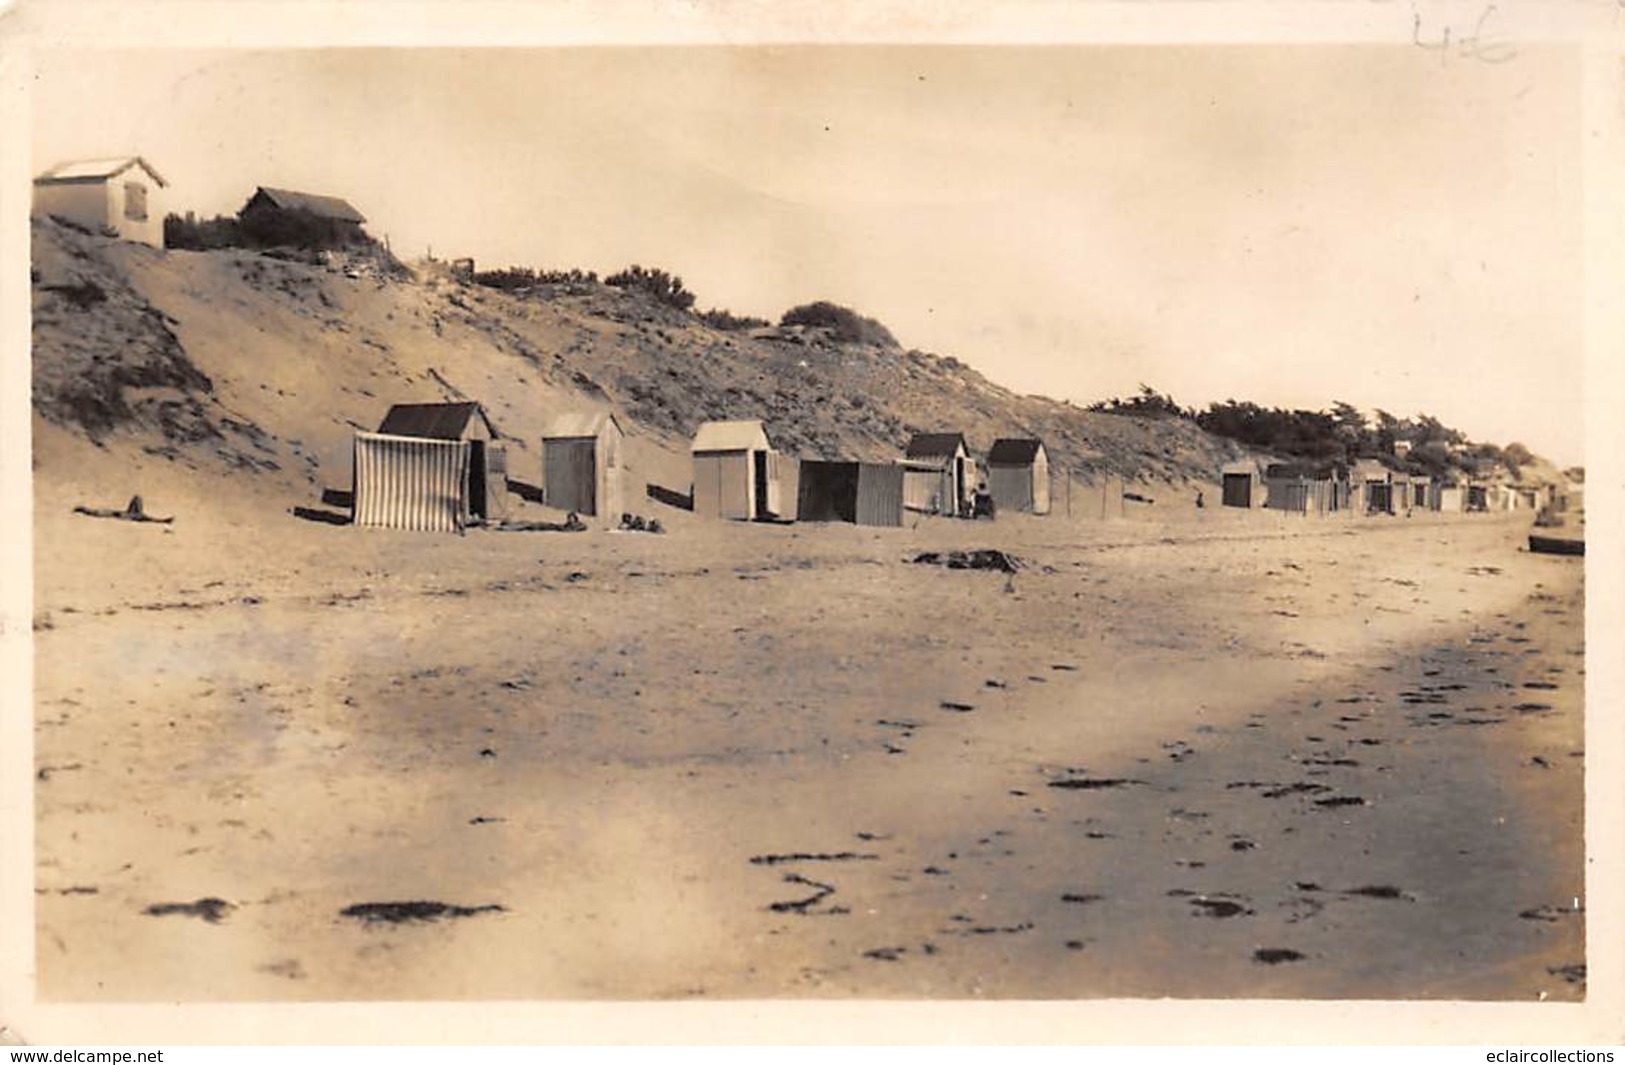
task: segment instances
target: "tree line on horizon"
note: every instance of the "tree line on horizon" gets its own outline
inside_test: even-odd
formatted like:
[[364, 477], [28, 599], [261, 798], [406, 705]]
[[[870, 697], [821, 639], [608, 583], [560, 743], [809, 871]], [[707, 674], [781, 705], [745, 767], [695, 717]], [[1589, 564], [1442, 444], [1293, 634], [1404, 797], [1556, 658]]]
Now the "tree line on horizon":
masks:
[[[1287, 409], [1231, 399], [1210, 404], [1205, 410], [1181, 407], [1173, 398], [1143, 384], [1136, 395], [1099, 401], [1085, 408], [1093, 412], [1143, 418], [1176, 418], [1188, 420], [1209, 433], [1298, 461], [1320, 470], [1350, 466], [1359, 459], [1380, 459], [1414, 474], [1445, 478], [1458, 474], [1479, 475], [1501, 466], [1515, 477], [1537, 458], [1524, 444], [1513, 442], [1504, 447], [1470, 440], [1464, 433], [1423, 412], [1412, 418], [1397, 417], [1378, 408], [1370, 418], [1351, 404], [1337, 400], [1328, 410]], [[1399, 444], [1409, 445], [1403, 456]]]

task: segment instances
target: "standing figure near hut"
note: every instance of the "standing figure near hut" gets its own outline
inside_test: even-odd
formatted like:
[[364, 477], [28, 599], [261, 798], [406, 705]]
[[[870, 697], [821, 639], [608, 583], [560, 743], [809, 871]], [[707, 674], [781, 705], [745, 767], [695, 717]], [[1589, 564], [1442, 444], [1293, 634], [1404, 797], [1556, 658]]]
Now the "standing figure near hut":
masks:
[[986, 483], [980, 483], [977, 487], [973, 497], [973, 504], [972, 509], [973, 517], [979, 519], [985, 517], [990, 520], [996, 520], [996, 503], [994, 497], [989, 493]]

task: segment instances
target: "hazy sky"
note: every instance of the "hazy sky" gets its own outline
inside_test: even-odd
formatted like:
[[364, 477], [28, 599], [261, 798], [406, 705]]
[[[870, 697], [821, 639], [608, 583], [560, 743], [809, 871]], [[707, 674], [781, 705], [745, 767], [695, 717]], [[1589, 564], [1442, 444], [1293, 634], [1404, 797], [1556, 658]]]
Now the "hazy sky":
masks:
[[704, 306], [769, 317], [814, 298], [835, 300], [881, 320], [907, 345], [961, 358], [1010, 388], [1087, 402], [1150, 384], [1190, 406], [1228, 398], [1319, 409], [1338, 399], [1407, 416], [1425, 410], [1483, 440], [1524, 442], [1562, 463], [1583, 462], [1581, 84], [1575, 52], [1526, 48], [1495, 64], [1406, 46], [932, 48], [830, 46], [783, 48], [43, 52], [36, 57], [34, 170], [71, 158], [141, 152], [171, 181], [170, 208], [233, 213], [259, 183], [346, 196], [403, 257], [473, 255], [483, 267], [512, 264], [611, 271], [634, 261], [679, 273]]

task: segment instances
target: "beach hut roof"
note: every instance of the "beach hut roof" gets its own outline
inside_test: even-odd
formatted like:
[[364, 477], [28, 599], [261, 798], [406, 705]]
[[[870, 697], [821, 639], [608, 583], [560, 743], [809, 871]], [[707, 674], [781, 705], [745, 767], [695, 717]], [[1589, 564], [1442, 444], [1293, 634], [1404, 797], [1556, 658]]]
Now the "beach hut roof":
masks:
[[542, 439], [578, 439], [598, 436], [606, 424], [613, 424], [617, 430], [625, 434], [613, 413], [608, 411], [575, 412], [556, 415], [546, 423], [541, 434]]
[[943, 459], [952, 457], [961, 450], [968, 451], [964, 436], [958, 432], [944, 432], [940, 433], [922, 433], [914, 435], [907, 444], [904, 457], [912, 459]]
[[1043, 445], [1040, 440], [1025, 438], [1002, 438], [995, 441], [988, 453], [987, 460], [990, 465], [1010, 465], [1023, 466], [1033, 464]]
[[38, 176], [35, 181], [42, 184], [84, 182], [110, 179], [135, 166], [139, 166], [161, 187], [167, 187], [167, 181], [148, 163], [140, 156], [119, 157], [76, 161], [59, 163]]
[[761, 420], [740, 420], [736, 421], [716, 421], [703, 423], [696, 432], [691, 449], [693, 453], [708, 452], [752, 450], [768, 450], [770, 445]]
[[1289, 461], [1270, 463], [1266, 468], [1266, 477], [1273, 479], [1291, 479], [1324, 480], [1337, 478], [1339, 471], [1337, 464], [1332, 462], [1298, 459]]
[[398, 404], [391, 407], [377, 431], [381, 434], [432, 439], [456, 440], [461, 438], [472, 417], [478, 415], [492, 437], [497, 435], [479, 404], [475, 402], [458, 402], [454, 403]]

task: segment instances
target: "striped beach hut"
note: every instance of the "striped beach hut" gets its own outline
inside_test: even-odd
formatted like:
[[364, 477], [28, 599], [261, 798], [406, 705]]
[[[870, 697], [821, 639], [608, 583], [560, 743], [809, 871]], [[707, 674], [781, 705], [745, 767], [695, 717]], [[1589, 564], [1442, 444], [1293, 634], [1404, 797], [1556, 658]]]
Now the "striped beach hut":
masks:
[[354, 442], [352, 521], [357, 525], [424, 531], [458, 531], [476, 521], [506, 516], [506, 454], [480, 405], [470, 403], [405, 404], [392, 407], [375, 433], [356, 432]]
[[558, 414], [546, 424], [541, 435], [544, 497], [548, 506], [586, 516], [599, 516], [614, 520], [623, 513], [622, 456], [625, 434], [612, 412], [605, 411]]

